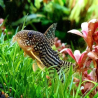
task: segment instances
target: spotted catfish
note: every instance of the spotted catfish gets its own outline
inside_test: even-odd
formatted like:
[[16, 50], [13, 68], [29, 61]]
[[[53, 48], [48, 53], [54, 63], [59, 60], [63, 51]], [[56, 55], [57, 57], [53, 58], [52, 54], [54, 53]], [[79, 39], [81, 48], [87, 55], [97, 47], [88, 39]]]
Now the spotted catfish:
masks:
[[75, 64], [73, 64], [70, 62], [60, 60], [58, 53], [51, 48], [52, 45], [54, 44], [55, 32], [57, 24], [58, 23], [55, 23], [53, 24], [48, 28], [44, 34], [41, 33], [37, 31], [29, 30], [24, 30], [20, 31], [13, 37], [13, 41], [17, 41], [20, 47], [24, 50], [25, 54], [29, 55], [31, 58], [36, 60], [37, 62], [37, 66], [36, 64], [33, 64], [33, 70], [36, 71], [37, 67], [38, 64], [38, 66], [40, 69], [44, 69], [44, 67], [48, 67], [56, 65], [55, 66], [57, 67], [55, 67], [58, 72], [60, 71], [61, 67], [65, 67], [63, 68], [66, 69], [68, 71], [70, 66], [72, 65], [74, 68]]

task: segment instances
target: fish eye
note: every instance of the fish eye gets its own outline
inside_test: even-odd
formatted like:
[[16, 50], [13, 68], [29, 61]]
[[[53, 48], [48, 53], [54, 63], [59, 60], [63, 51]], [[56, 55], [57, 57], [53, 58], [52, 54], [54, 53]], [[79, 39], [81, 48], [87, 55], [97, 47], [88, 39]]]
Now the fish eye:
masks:
[[30, 38], [32, 38], [33, 35], [32, 32], [30, 32], [26, 35]]

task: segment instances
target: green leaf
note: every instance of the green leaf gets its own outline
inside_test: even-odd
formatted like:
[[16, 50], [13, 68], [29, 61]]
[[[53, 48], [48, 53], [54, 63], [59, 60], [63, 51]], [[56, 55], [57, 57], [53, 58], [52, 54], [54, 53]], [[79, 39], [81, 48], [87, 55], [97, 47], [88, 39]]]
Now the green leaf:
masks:
[[19, 61], [16, 67], [15, 72], [17, 72], [20, 64], [22, 62], [20, 61]]
[[4, 8], [5, 7], [4, 2], [4, 0], [0, 0], [0, 6], [2, 6]]
[[56, 3], [53, 3], [53, 7], [56, 9], [61, 10], [59, 11], [63, 11], [63, 13], [67, 14], [68, 16], [70, 12], [69, 8], [62, 6]]
[[35, 19], [45, 17], [44, 15], [40, 14], [33, 14], [29, 15], [27, 17], [27, 15], [17, 21], [12, 23], [13, 26], [16, 26], [20, 24], [23, 24], [24, 20], [26, 22], [33, 21], [33, 19]]
[[39, 9], [41, 5], [40, 2], [41, 4], [42, 0], [35, 0], [35, 6]]
[[97, 98], [98, 96], [98, 92], [97, 92], [93, 98]]
[[81, 83], [82, 79], [81, 81], [81, 77], [80, 76], [80, 80], [76, 93], [75, 98], [78, 98], [79, 90], [80, 92]]

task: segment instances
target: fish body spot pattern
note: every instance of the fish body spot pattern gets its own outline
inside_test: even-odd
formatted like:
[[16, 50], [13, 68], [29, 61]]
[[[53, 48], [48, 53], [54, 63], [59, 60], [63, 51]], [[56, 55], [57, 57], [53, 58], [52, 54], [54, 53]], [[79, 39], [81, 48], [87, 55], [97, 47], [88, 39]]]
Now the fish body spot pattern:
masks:
[[[73, 63], [61, 60], [60, 59], [58, 53], [51, 48], [54, 44], [55, 32], [57, 24], [58, 23], [55, 23], [53, 24], [48, 28], [44, 34], [41, 33], [41, 32], [30, 30], [24, 30], [20, 31], [14, 36], [13, 40], [18, 42], [19, 46], [23, 49], [25, 53], [31, 57], [31, 58], [36, 60], [38, 62], [38, 66], [42, 69], [45, 67], [50, 67], [55, 65], [57, 67], [55, 67], [58, 72], [59, 72], [62, 67], [67, 71], [65, 72], [67, 72], [72, 64], [73, 67], [76, 65], [74, 64]], [[34, 66], [37, 66], [35, 64], [34, 64]], [[33, 67], [35, 68], [37, 67], [35, 67]], [[37, 69], [33, 69], [35, 70]]]

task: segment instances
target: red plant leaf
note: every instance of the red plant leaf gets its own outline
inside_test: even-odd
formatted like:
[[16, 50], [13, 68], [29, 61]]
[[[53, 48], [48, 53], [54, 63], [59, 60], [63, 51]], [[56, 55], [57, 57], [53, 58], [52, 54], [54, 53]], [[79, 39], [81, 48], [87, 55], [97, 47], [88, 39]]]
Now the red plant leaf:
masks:
[[85, 22], [81, 24], [82, 32], [84, 37], [86, 38], [88, 34], [88, 24], [89, 23]]
[[80, 31], [74, 29], [69, 31], [68, 32], [68, 33], [72, 33], [78, 35], [82, 37], [84, 37]]
[[98, 21], [95, 19], [91, 19], [93, 20], [89, 21], [88, 26], [88, 30], [89, 30], [87, 38], [87, 43], [90, 49], [91, 50], [92, 50], [93, 40], [93, 36], [95, 31], [98, 27]]
[[98, 19], [95, 24], [95, 31], [98, 27]]
[[93, 40], [93, 38], [92, 37], [94, 32], [91, 30], [89, 30], [88, 35], [86, 40], [87, 44], [90, 49], [91, 50], [92, 50]]
[[90, 65], [92, 61], [92, 59], [88, 59], [85, 63], [85, 67], [87, 67], [87, 69]]
[[80, 68], [83, 67], [83, 64], [86, 60], [87, 56], [87, 51], [83, 52], [85, 53], [82, 53], [78, 61], [79, 66]]
[[[91, 19], [93, 20], [89, 21], [89, 29], [90, 27], [93, 31], [94, 33], [95, 31], [98, 27], [98, 20], [96, 19]], [[91, 23], [93, 23], [93, 27], [92, 24]]]
[[97, 60], [98, 58], [97, 54], [94, 52], [90, 52], [87, 54], [89, 58], [90, 57], [92, 59]]
[[57, 48], [61, 46], [61, 40], [56, 40], [54, 43]]
[[73, 56], [72, 50], [68, 48], [65, 48], [59, 52], [61, 53], [65, 51], [76, 61], [74, 54]]
[[96, 31], [93, 36], [94, 41], [96, 44], [97, 46], [98, 44], [98, 31]]
[[74, 53], [75, 58], [78, 63], [79, 57], [80, 59], [81, 54], [79, 50], [75, 50]]
[[90, 72], [89, 76], [91, 76], [92, 80], [96, 82], [97, 82], [96, 70], [96, 68], [92, 68], [94, 69]]
[[0, 18], [0, 23], [1, 25], [4, 21], [4, 19]]
[[95, 29], [96, 19], [91, 19], [93, 20], [89, 21], [88, 25], [88, 29], [92, 31], [93, 32], [95, 32]]

